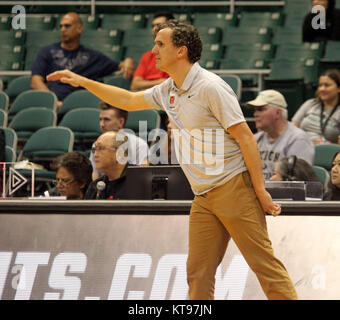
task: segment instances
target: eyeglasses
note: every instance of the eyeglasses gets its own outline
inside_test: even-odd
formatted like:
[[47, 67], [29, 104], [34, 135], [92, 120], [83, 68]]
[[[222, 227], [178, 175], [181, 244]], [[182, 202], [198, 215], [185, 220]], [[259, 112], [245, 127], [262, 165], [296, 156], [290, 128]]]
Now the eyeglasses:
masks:
[[97, 151], [102, 152], [100, 151], [107, 150], [115, 150], [118, 148], [114, 147], [98, 146], [94, 146], [96, 147], [91, 148], [91, 152], [94, 153]]
[[74, 182], [75, 182], [75, 179], [72, 180], [71, 178], [71, 180], [62, 178], [57, 178], [54, 182], [57, 186], [57, 184], [61, 184], [65, 186], [68, 186]]

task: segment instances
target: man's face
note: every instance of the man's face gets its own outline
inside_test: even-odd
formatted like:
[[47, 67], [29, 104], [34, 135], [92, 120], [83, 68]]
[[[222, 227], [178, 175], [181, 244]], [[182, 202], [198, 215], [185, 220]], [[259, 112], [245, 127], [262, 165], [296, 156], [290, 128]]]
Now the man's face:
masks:
[[264, 105], [266, 106], [255, 107], [254, 116], [255, 120], [256, 128], [264, 131], [268, 131], [273, 125], [275, 119], [277, 119], [278, 113], [279, 111], [275, 108], [270, 107], [269, 105]]
[[64, 43], [69, 43], [77, 39], [78, 39], [81, 34], [83, 29], [82, 26], [73, 15], [65, 14], [67, 15], [63, 16], [60, 22], [60, 26], [61, 40]]
[[155, 45], [152, 50], [156, 58], [156, 67], [161, 70], [167, 72], [172, 65], [176, 64], [178, 55], [182, 47], [176, 47], [173, 43], [171, 37], [173, 30], [169, 28], [165, 28], [160, 30], [157, 34], [155, 40]]
[[113, 139], [112, 135], [102, 135], [96, 140], [95, 147], [94, 158], [96, 166], [96, 168], [105, 173], [106, 175], [111, 170], [116, 163], [116, 153], [117, 149], [114, 146]]
[[117, 116], [117, 114], [116, 110], [112, 109], [107, 109], [109, 110], [102, 110], [100, 113], [100, 126], [102, 133], [103, 133], [114, 130], [119, 130], [123, 128], [125, 119]]
[[156, 35], [155, 30], [157, 26], [166, 22], [167, 21], [166, 17], [161, 17], [163, 16], [155, 18], [152, 22], [152, 34], [155, 39]]

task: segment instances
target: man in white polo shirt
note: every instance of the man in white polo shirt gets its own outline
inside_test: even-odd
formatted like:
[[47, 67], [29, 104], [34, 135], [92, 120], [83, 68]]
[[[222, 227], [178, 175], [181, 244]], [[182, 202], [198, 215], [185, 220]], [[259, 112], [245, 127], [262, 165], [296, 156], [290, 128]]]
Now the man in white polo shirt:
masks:
[[284, 157], [288, 157], [293, 155], [304, 160], [313, 166], [314, 156], [314, 145], [306, 133], [287, 121], [288, 114], [286, 101], [283, 95], [279, 92], [275, 90], [265, 90], [260, 92], [254, 100], [247, 102], [247, 106], [255, 109], [254, 114], [256, 128], [261, 131], [255, 134], [262, 162], [265, 180], [269, 180], [274, 172], [274, 163]]
[[196, 28], [188, 24], [170, 20], [158, 27], [153, 50], [156, 57], [157, 67], [171, 76], [162, 83], [143, 92], [132, 92], [84, 78], [67, 70], [52, 73], [47, 79], [51, 81], [58, 80], [72, 85], [84, 87], [112, 105], [127, 110], [135, 110], [155, 108], [165, 110], [175, 131], [174, 137], [177, 157], [195, 194], [190, 214], [189, 229], [189, 252], [187, 264], [187, 275], [190, 299], [213, 299], [216, 270], [224, 255], [230, 238], [234, 240], [250, 267], [255, 273], [268, 299], [296, 299], [297, 295], [292, 282], [284, 266], [274, 255], [266, 228], [265, 211], [275, 216], [281, 212], [281, 207], [272, 201], [270, 194], [266, 191], [261, 162], [255, 138], [245, 121], [236, 97], [231, 88], [218, 76], [200, 67], [197, 62], [201, 57], [202, 43]]

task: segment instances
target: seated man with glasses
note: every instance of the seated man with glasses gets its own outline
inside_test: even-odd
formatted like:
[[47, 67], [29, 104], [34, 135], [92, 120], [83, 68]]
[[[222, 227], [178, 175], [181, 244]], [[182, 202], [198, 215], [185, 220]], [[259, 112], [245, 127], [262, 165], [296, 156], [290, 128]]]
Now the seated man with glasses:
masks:
[[97, 169], [104, 173], [104, 175], [93, 181], [90, 184], [85, 195], [85, 199], [89, 200], [98, 199], [104, 200], [105, 199], [112, 200], [119, 199], [123, 196], [122, 191], [126, 179], [125, 174], [128, 163], [127, 148], [128, 148], [127, 144], [128, 138], [122, 131], [108, 131], [99, 136], [94, 145], [92, 151]]

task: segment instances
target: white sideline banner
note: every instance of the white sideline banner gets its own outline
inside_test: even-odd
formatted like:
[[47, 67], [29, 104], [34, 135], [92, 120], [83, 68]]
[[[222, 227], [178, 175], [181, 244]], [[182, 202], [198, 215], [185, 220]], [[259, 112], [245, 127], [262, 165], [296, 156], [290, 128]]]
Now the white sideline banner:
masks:
[[[188, 215], [100, 214], [32, 214], [0, 214], [0, 299], [7, 300], [17, 299], [22, 300], [66, 299], [87, 300], [184, 300], [188, 298], [188, 289], [186, 281], [186, 265], [188, 241]], [[275, 217], [267, 216], [268, 231], [272, 242], [275, 254], [285, 265], [295, 285], [300, 299], [340, 299], [340, 279], [337, 274], [340, 263], [340, 218], [332, 216], [283, 216]], [[243, 300], [266, 299], [254, 274], [249, 268], [232, 240], [226, 254], [216, 273], [215, 300]]]

